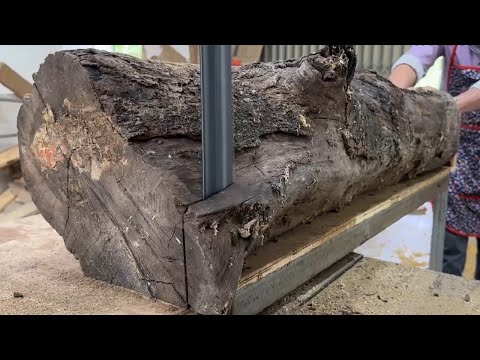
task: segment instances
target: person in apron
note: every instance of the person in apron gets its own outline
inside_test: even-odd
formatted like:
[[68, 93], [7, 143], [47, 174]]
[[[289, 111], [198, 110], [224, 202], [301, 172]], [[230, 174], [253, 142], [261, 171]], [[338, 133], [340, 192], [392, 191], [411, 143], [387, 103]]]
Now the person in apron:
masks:
[[[444, 76], [442, 89], [456, 98], [461, 117], [460, 141], [456, 168], [451, 174], [448, 190], [448, 198], [443, 266], [443, 272], [461, 276], [465, 266], [468, 236], [480, 238], [480, 45], [431, 45], [423, 46], [415, 45], [393, 65], [389, 79], [392, 83], [402, 88], [410, 88], [417, 83], [440, 56], [444, 56]], [[480, 241], [477, 241], [478, 247], [475, 278], [480, 280]]]

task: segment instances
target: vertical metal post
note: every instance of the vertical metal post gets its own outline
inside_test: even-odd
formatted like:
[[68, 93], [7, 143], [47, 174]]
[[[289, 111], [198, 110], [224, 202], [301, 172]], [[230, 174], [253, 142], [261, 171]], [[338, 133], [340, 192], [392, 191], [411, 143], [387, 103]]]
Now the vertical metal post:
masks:
[[232, 183], [233, 175], [233, 136], [232, 103], [231, 56], [231, 45], [202, 45], [200, 66], [201, 76], [202, 131], [203, 182], [203, 198], [205, 199], [223, 190]]
[[435, 198], [433, 206], [433, 223], [431, 244], [430, 261], [429, 269], [436, 271], [441, 272], [443, 263], [444, 241], [445, 229], [446, 215], [448, 192], [448, 181], [445, 181], [441, 186], [437, 195]]

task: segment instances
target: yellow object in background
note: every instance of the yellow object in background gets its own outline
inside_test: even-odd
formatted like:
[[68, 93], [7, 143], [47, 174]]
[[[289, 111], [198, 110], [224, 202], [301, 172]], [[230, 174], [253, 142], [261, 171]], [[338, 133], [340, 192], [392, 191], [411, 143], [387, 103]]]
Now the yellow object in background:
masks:
[[463, 277], [470, 279], [474, 279], [475, 277], [476, 265], [476, 258], [478, 249], [477, 246], [477, 239], [471, 236], [468, 240], [467, 252], [465, 268], [464, 267]]

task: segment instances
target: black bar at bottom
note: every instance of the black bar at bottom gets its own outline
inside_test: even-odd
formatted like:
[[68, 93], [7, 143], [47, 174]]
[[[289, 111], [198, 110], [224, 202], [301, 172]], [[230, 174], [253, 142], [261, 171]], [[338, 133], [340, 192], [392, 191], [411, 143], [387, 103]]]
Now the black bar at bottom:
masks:
[[201, 72], [202, 125], [203, 189], [203, 198], [205, 199], [223, 190], [232, 183], [233, 151], [232, 93], [231, 66], [231, 45], [201, 45], [201, 60], [200, 64]]

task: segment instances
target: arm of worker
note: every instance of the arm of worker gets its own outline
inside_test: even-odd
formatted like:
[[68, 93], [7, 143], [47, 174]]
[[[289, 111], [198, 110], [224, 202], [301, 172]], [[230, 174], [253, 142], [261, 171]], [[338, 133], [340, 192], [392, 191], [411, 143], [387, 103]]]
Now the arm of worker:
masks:
[[389, 79], [394, 85], [404, 89], [414, 86], [420, 79], [424, 77], [427, 71], [440, 56], [444, 55], [444, 46], [440, 45], [413, 45], [408, 51], [397, 60], [393, 66]]
[[457, 105], [461, 114], [462, 113], [480, 110], [480, 81], [478, 81], [466, 91], [456, 96]]

